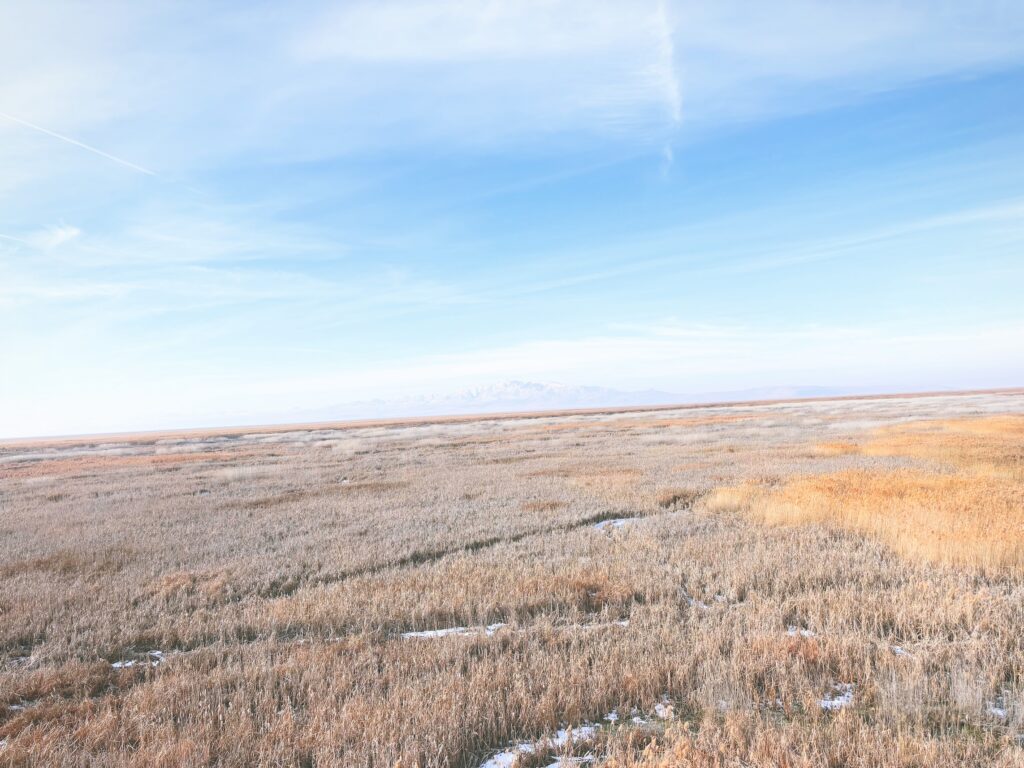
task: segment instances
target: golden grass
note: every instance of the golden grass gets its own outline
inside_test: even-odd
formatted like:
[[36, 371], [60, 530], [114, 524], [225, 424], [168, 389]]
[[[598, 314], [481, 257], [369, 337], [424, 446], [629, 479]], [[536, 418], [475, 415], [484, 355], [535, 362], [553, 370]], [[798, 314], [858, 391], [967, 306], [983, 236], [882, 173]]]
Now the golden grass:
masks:
[[744, 510], [760, 521], [773, 524], [817, 523], [831, 525], [873, 536], [904, 555], [934, 562], [986, 570], [1019, 569], [1024, 563], [1024, 417], [1004, 416], [981, 419], [929, 421], [887, 428], [861, 445], [839, 442], [818, 446], [831, 455], [904, 456], [936, 462], [935, 468], [912, 467], [881, 470], [858, 469], [795, 478], [774, 489], [756, 485], [717, 489], [708, 503], [712, 510]]
[[977, 567], [988, 570], [1024, 565], [1024, 487], [1017, 481], [974, 474], [947, 475], [908, 469], [883, 472], [853, 470], [792, 480], [776, 490], [756, 488], [718, 490], [710, 503], [713, 508], [745, 508], [758, 520], [773, 524], [819, 523], [833, 525], [876, 537], [903, 555], [949, 564]]
[[545, 500], [541, 501], [533, 501], [527, 502], [522, 505], [523, 510], [529, 512], [552, 512], [565, 507], [566, 502], [558, 500]]

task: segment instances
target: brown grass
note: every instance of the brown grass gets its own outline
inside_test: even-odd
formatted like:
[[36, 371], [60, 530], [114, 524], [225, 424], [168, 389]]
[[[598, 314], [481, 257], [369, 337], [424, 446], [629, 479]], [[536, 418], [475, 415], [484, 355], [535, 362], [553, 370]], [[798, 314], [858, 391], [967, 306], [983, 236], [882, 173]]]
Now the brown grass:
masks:
[[679, 506], [685, 507], [693, 504], [700, 496], [700, 492], [687, 488], [670, 488], [661, 490], [657, 493], [656, 500], [657, 505], [663, 509]]
[[938, 463], [934, 468], [902, 468], [887, 470], [852, 470], [795, 478], [774, 489], [755, 485], [717, 489], [709, 503], [712, 509], [744, 509], [760, 521], [775, 524], [817, 523], [834, 526], [874, 536], [905, 556], [983, 570], [1020, 569], [1024, 562], [1024, 418], [1005, 416], [985, 419], [926, 422], [886, 429], [862, 445], [839, 443], [839, 455], [906, 456]]
[[566, 507], [566, 502], [558, 500], [545, 500], [543, 501], [533, 501], [527, 502], [522, 505], [523, 510], [529, 512], [552, 512]]
[[[564, 749], [619, 768], [742, 766], [1021, 766], [1024, 718], [1024, 612], [1020, 571], [1011, 567], [1013, 531], [986, 533], [1019, 512], [1019, 396], [862, 401], [777, 407], [380, 426], [311, 431], [131, 442], [125, 456], [90, 454], [107, 449], [87, 442], [0, 449], [0, 766], [381, 766], [474, 768], [511, 741], [542, 739], [562, 727], [604, 722], [596, 741]], [[404, 639], [402, 632], [501, 623], [502, 629], [432, 639]], [[819, 703], [841, 682], [855, 686], [851, 707], [829, 714]], [[801, 525], [761, 525], [770, 511], [786, 508]], [[539, 750], [521, 768], [549, 766], [556, 755]], [[954, 418], [981, 409], [999, 414], [992, 419]], [[622, 527], [595, 530], [595, 523], [625, 517]], [[845, 424], [888, 424], [872, 434]], [[654, 708], [665, 699], [673, 714], [663, 721]], [[602, 719], [614, 707], [621, 717], [614, 728]], [[167, 463], [157, 455], [208, 457]], [[825, 442], [855, 449], [815, 450]]]

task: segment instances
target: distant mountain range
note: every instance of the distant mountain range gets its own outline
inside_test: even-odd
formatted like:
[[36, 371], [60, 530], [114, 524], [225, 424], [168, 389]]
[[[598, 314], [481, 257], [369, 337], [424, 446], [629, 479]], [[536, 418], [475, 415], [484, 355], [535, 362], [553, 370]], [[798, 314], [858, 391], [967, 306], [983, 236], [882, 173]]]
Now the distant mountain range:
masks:
[[634, 406], [786, 399], [880, 393], [883, 388], [848, 388], [813, 386], [779, 386], [730, 391], [683, 394], [654, 390], [626, 391], [600, 387], [517, 381], [505, 382], [468, 388], [454, 393], [390, 399], [380, 399], [343, 403], [328, 407], [291, 412], [288, 420], [307, 422], [353, 419], [455, 415], [482, 413], [520, 412]]

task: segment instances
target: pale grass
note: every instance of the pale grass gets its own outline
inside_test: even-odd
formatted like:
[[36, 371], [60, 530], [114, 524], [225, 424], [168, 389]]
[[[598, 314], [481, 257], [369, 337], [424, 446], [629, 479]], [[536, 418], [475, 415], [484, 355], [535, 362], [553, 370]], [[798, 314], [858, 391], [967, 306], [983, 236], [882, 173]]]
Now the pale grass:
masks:
[[[750, 504], [777, 492], [793, 503], [847, 497], [868, 521], [873, 507], [932, 497], [946, 519], [964, 513], [1008, 520], [1016, 502], [1012, 428], [953, 418], [984, 411], [1016, 425], [1024, 400], [1007, 395], [592, 415], [156, 438], [134, 441], [128, 455], [101, 454], [101, 441], [0, 449], [0, 766], [314, 766], [474, 768], [511, 742], [544, 738], [562, 727], [600, 721], [614, 707], [623, 717], [586, 747], [598, 766], [886, 766], [1021, 765], [1024, 712], [1024, 586], [1015, 570], [896, 555], [884, 532], [836, 524], [764, 525], [749, 516]], [[403, 632], [500, 624], [500, 631], [409, 641]], [[856, 686], [852, 708], [824, 713], [819, 703], [839, 682]], [[640, 518], [611, 535], [593, 528], [597, 521], [621, 517]], [[844, 424], [907, 421], [873, 434]], [[955, 518], [951, 523], [968, 541], [981, 527]], [[675, 717], [661, 721], [652, 710], [667, 696]], [[555, 755], [536, 753], [521, 768], [549, 766]], [[824, 441], [859, 447], [830, 453], [813, 449]], [[165, 662], [151, 667], [150, 650], [163, 651]], [[912, 447], [883, 451], [882, 439]], [[632, 708], [649, 722], [634, 726]]]

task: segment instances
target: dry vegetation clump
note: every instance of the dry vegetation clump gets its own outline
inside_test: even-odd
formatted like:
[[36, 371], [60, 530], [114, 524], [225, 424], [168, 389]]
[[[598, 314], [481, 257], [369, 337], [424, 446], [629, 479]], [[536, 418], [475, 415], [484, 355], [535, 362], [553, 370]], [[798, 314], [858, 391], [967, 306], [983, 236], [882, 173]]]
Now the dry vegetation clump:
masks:
[[736, 766], [785, 766], [789, 768], [819, 768], [823, 766], [842, 766], [852, 768], [896, 768], [939, 765], [1010, 767], [1022, 765], [1014, 747], [1008, 748], [997, 739], [982, 733], [955, 740], [904, 733], [844, 713], [812, 728], [800, 723], [782, 722], [776, 729], [766, 730], [760, 715], [744, 712], [731, 712], [709, 722], [673, 724], [664, 735], [641, 746], [629, 744], [613, 748], [612, 756], [603, 763], [604, 768], [732, 768]]
[[944, 420], [891, 427], [860, 445], [848, 442], [824, 444], [832, 455], [906, 456], [929, 461], [929, 466], [877, 470], [854, 469], [796, 478], [771, 489], [758, 485], [717, 489], [708, 504], [713, 509], [745, 510], [759, 520], [775, 524], [812, 523], [834, 525], [876, 537], [902, 554], [937, 562], [986, 570], [1019, 569], [1024, 563], [1024, 418], [1007, 416], [970, 420]]
[[[503, 750], [523, 768], [549, 767], [557, 757], [592, 756], [595, 767], [823, 766], [1024, 766], [1024, 585], [1013, 561], [1013, 515], [1020, 513], [1020, 397], [1005, 395], [710, 408], [705, 412], [603, 414], [122, 441], [0, 447], [0, 766], [383, 766], [476, 768]], [[822, 442], [857, 448], [815, 451]], [[1000, 520], [1007, 524], [1000, 536], [985, 533]], [[815, 524], [761, 525], [774, 519]]]
[[657, 505], [662, 509], [666, 509], [676, 507], [687, 507], [691, 505], [701, 496], [701, 492], [686, 488], [670, 488], [659, 491], [656, 498]]

